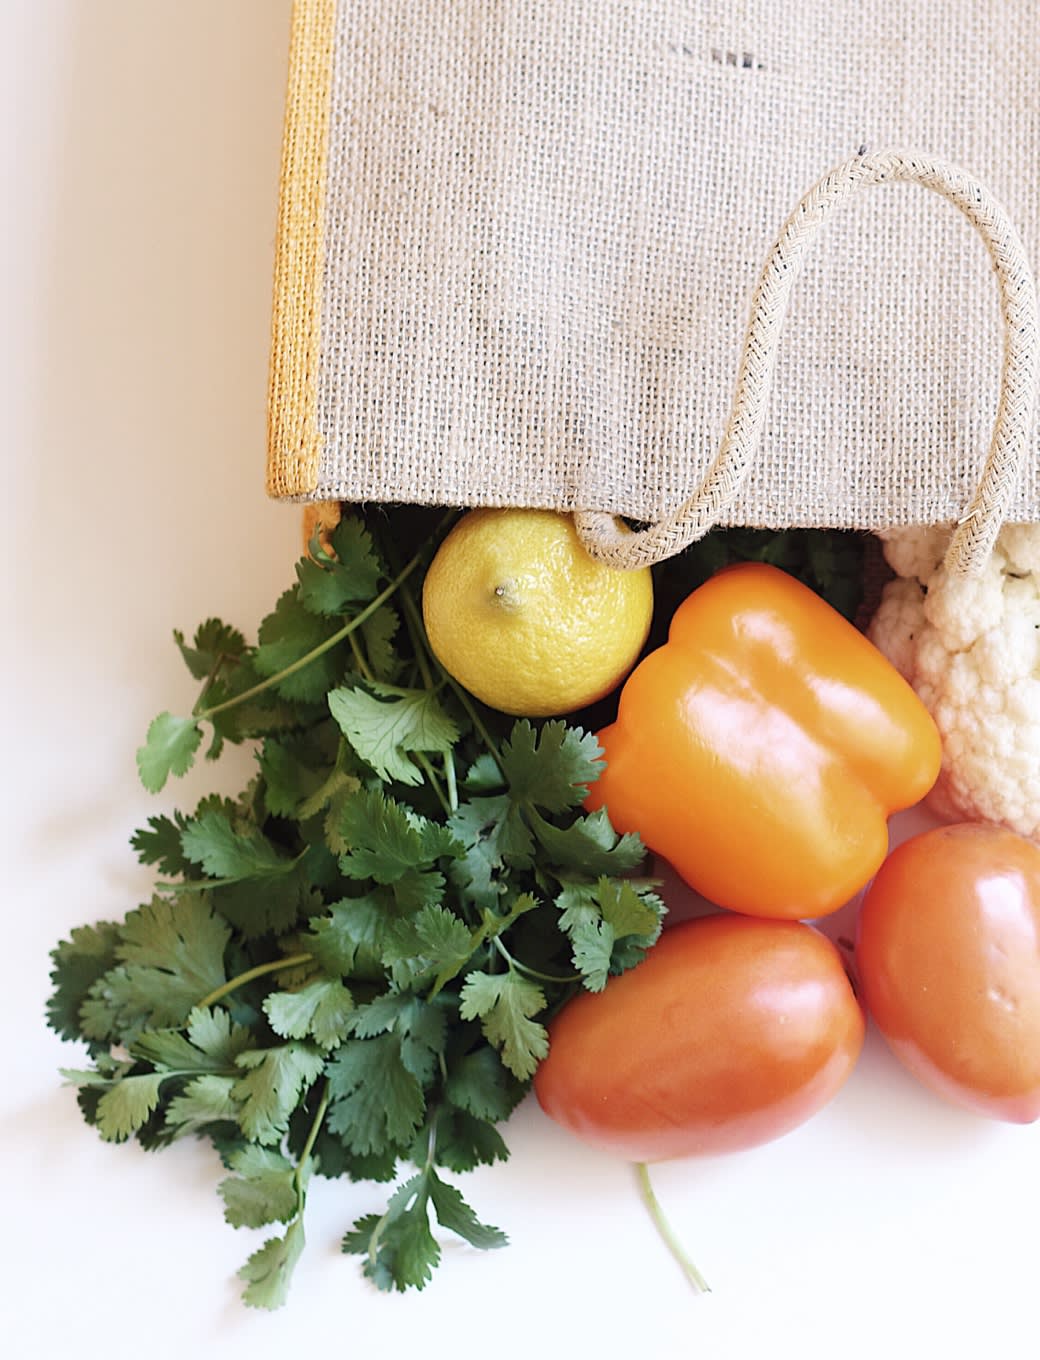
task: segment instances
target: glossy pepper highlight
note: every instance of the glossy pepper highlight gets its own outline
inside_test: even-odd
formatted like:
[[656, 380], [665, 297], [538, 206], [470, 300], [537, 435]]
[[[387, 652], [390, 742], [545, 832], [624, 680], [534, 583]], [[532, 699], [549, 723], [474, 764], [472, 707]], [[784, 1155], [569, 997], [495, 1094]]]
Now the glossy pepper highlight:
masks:
[[669, 860], [691, 887], [721, 906], [751, 915], [792, 919], [826, 915], [846, 902], [869, 881], [886, 856], [888, 816], [921, 800], [938, 777], [941, 753], [937, 728], [921, 701], [883, 655], [829, 604], [789, 575], [766, 564], [750, 563], [724, 569], [688, 597], [673, 616], [668, 642], [643, 660], [622, 687], [617, 720], [598, 734], [607, 762], [586, 803], [589, 809], [605, 806], [616, 829], [639, 832], [648, 846]]

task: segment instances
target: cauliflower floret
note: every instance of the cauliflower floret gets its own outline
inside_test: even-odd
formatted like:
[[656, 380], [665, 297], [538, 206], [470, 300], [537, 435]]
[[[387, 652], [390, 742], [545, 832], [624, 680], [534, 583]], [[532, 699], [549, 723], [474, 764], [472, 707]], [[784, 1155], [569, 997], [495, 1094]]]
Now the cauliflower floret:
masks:
[[923, 607], [926, 619], [941, 637], [950, 652], [971, 648], [987, 632], [1002, 625], [1004, 610], [1004, 577], [1000, 565], [993, 557], [978, 577], [948, 579], [945, 569], [940, 567], [927, 582]]
[[1040, 525], [1005, 525], [988, 563], [978, 578], [951, 577], [941, 565], [949, 531], [929, 528], [891, 531], [882, 536], [885, 555], [898, 577], [885, 587], [868, 634], [916, 690], [935, 720], [943, 742], [943, 767], [929, 801], [940, 814], [952, 819], [994, 822], [1040, 842]]
[[886, 559], [899, 576], [907, 579], [914, 578], [922, 582], [929, 580], [943, 560], [949, 541], [949, 531], [940, 527], [922, 526], [889, 528], [879, 534]]
[[1040, 575], [1040, 535], [1037, 531], [1037, 526], [1032, 524], [1009, 524], [1004, 526], [1000, 536], [1000, 547], [1006, 555], [1008, 571], [1015, 575]]
[[924, 592], [915, 580], [897, 578], [885, 586], [870, 626], [872, 639], [904, 677], [908, 677], [915, 663], [917, 650], [920, 644], [920, 636], [926, 627], [924, 611]]

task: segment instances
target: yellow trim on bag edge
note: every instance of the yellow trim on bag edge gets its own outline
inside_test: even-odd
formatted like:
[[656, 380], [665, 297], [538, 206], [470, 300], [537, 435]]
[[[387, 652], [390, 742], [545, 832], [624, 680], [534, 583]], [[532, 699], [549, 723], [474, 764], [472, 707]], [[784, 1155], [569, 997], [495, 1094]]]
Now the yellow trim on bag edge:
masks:
[[317, 422], [317, 388], [321, 343], [322, 292], [324, 269], [324, 225], [336, 0], [293, 0], [276, 241], [268, 411], [267, 494], [278, 499], [311, 495], [317, 486], [322, 448]]

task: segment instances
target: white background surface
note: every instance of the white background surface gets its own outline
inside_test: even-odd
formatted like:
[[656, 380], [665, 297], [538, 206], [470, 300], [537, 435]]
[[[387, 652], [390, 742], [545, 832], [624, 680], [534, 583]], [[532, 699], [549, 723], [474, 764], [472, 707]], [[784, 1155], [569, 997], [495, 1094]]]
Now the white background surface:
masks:
[[487, 1255], [446, 1242], [443, 1265], [423, 1295], [379, 1296], [337, 1244], [356, 1216], [382, 1205], [385, 1188], [316, 1181], [309, 1200], [308, 1243], [288, 1307], [274, 1316], [242, 1310], [233, 1273], [263, 1237], [222, 1223], [216, 1157], [201, 1143], [154, 1155], [103, 1143], [82, 1122], [55, 1069], [81, 1057], [44, 1028], [49, 949], [77, 923], [121, 916], [149, 893], [149, 876], [134, 861], [127, 838], [147, 816], [244, 783], [249, 761], [239, 755], [151, 799], [137, 785], [133, 754], [155, 712], [189, 707], [193, 694], [169, 636], [216, 612], [250, 632], [290, 578], [299, 536], [299, 513], [264, 500], [263, 461], [271, 265], [288, 16], [288, 0], [0, 0], [2, 249], [3, 576], [4, 922], [0, 1128], [6, 1224], [0, 1256], [0, 1327], [7, 1356], [155, 1357], [227, 1355], [544, 1356], [750, 1357], [985, 1356], [1035, 1353], [1036, 1225], [1040, 1218], [1040, 1128], [998, 1127], [948, 1109], [910, 1083], [872, 1033], [854, 1078], [823, 1115], [778, 1143], [735, 1158], [657, 1167], [653, 1179], [674, 1223], [715, 1289], [694, 1299], [642, 1213], [629, 1169], [570, 1141], [525, 1103], [506, 1130], [514, 1159], [467, 1178], [476, 1212], [511, 1233], [511, 1248]]

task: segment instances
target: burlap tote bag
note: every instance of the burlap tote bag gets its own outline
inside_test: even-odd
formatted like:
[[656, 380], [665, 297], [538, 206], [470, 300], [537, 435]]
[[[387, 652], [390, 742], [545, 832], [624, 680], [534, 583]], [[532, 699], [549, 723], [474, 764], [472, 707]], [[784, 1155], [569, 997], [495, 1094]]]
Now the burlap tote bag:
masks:
[[[1036, 302], [1030, 267], [1040, 243], [1039, 7], [1030, 0], [952, 0], [940, 7], [871, 0], [725, 3], [488, 0], [296, 0], [293, 20], [277, 257], [268, 472], [270, 494], [291, 499], [542, 506], [574, 510], [589, 547], [619, 564], [660, 559], [715, 523], [872, 529], [917, 523], [958, 525], [952, 557], [964, 565], [987, 553], [1002, 520], [1038, 520]], [[637, 540], [617, 541], [613, 514], [654, 526]]]

